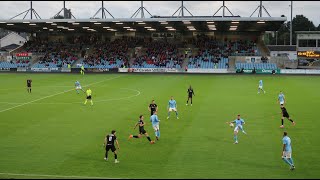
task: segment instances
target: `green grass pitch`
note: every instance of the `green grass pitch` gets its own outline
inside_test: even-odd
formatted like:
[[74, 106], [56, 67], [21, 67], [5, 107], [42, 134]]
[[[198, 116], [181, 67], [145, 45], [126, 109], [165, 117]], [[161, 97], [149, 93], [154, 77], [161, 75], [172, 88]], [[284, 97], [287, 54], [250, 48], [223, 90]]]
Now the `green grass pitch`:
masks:
[[[318, 113], [320, 106], [320, 76], [227, 75], [170, 75], [148, 74], [87, 74], [83, 76], [79, 74], [0, 74], [0, 178], [56, 178], [60, 177], [71, 178], [75, 176], [84, 177], [123, 178], [320, 178], [319, 154], [320, 150], [319, 119]], [[147, 108], [153, 98], [158, 103], [161, 135], [161, 140], [151, 145], [146, 138], [128, 140], [129, 134], [138, 134], [138, 129], [132, 130], [140, 114], [145, 114], [146, 129], [152, 139], [156, 139], [149, 120], [149, 112]], [[103, 139], [112, 129], [116, 129], [120, 148], [118, 154], [119, 164], [114, 164], [113, 154], [109, 151], [109, 162], [104, 161]], [[281, 160], [282, 146], [281, 142], [284, 129], [292, 139], [293, 156], [296, 167], [294, 171], [289, 171], [289, 166]], [[281, 89], [287, 98], [287, 109], [290, 115], [297, 122], [295, 127], [285, 119], [285, 129], [280, 128], [280, 109], [276, 98]], [[234, 120], [239, 112], [245, 121], [246, 136], [239, 131], [239, 144], [233, 144], [233, 130], [224, 122]], [[83, 87], [89, 85], [93, 92], [94, 105], [84, 105], [85, 93], [76, 94], [73, 83], [78, 79]], [[178, 103], [179, 120], [175, 119], [175, 114], [171, 112], [171, 118], [167, 120], [167, 103], [172, 94]], [[191, 83], [195, 92], [193, 106], [186, 106], [187, 88]], [[262, 78], [267, 94], [257, 94], [258, 82]], [[26, 92], [26, 78], [33, 78], [32, 94]]]

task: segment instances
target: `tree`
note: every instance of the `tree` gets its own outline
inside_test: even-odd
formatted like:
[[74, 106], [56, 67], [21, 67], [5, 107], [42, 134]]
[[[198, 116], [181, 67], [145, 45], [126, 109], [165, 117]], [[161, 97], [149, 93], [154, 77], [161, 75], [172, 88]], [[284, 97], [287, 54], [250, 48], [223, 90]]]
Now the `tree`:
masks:
[[[317, 27], [315, 27], [315, 26], [312, 21], [311, 21], [306, 17], [302, 15], [297, 15], [293, 18], [292, 23], [292, 44], [295, 45], [296, 43], [296, 35], [295, 31], [311, 31], [320, 30], [320, 25]], [[281, 26], [278, 31], [278, 45], [289, 45], [290, 43], [290, 26], [291, 22], [289, 21], [288, 21]], [[275, 42], [276, 42], [275, 37], [270, 40], [271, 43], [275, 44]], [[285, 17], [283, 14], [281, 17]]]

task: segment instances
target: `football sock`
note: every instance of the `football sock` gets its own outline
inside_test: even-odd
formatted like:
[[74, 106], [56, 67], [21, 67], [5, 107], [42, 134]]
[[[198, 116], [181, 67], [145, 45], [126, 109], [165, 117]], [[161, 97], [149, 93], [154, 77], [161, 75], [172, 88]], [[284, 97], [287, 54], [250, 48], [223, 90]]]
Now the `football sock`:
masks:
[[150, 141], [151, 141], [151, 139], [148, 135], [147, 139]]
[[84, 104], [88, 103], [87, 102], [87, 101], [86, 99]]
[[160, 130], [157, 131], [157, 136], [160, 137]]
[[115, 160], [117, 160], [117, 154], [114, 154]]
[[170, 115], [170, 110], [168, 113], [168, 118]]
[[191, 100], [191, 105], [192, 103], [192, 98]]
[[155, 133], [156, 138], [158, 134], [156, 130]]
[[288, 159], [288, 161], [292, 164], [290, 165], [294, 165], [293, 159], [291, 158]]
[[93, 105], [93, 101], [91, 99], [91, 105]]
[[105, 155], [106, 160], [108, 157], [108, 152], [106, 150]]
[[293, 120], [291, 119], [288, 120], [291, 121], [293, 124]]
[[31, 94], [31, 90], [30, 88], [30, 92]]
[[248, 134], [243, 130], [242, 132], [245, 134]]
[[235, 141], [237, 141], [237, 135], [235, 135], [234, 138]]
[[283, 119], [281, 119], [281, 123], [283, 126]]
[[77, 90], [76, 91], [79, 95], [79, 91]]
[[178, 117], [178, 112], [177, 111], [175, 112], [177, 117]]
[[140, 138], [137, 136], [133, 136], [133, 138]]
[[288, 160], [287, 158], [282, 158], [287, 164], [291, 166], [292, 165]]

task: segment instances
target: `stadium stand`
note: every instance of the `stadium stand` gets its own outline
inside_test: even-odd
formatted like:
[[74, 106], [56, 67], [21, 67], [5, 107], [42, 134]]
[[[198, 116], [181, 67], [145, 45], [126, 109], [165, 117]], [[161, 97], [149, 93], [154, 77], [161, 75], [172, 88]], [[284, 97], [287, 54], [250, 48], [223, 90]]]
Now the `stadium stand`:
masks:
[[236, 69], [243, 69], [241, 68], [248, 69], [263, 69], [270, 70], [277, 69], [277, 65], [274, 63], [236, 63]]
[[161, 41], [151, 41], [153, 42], [149, 42], [145, 43], [146, 51], [143, 53], [146, 55], [139, 56], [135, 58], [133, 63], [132, 68], [182, 68], [182, 64], [184, 59], [182, 54], [179, 53], [177, 45], [174, 44], [169, 42]]
[[0, 61], [0, 68], [12, 68], [25, 67], [29, 67], [30, 65], [30, 61], [28, 60], [18, 60], [14, 59], [9, 62], [7, 61]]
[[84, 58], [80, 63], [81, 65], [82, 63], [85, 68], [113, 68], [128, 67], [129, 63], [129, 59], [130, 57], [128, 52], [131, 51], [128, 49], [134, 48], [134, 47], [143, 45], [144, 40], [143, 38], [123, 37], [124, 38], [115, 39], [114, 41], [100, 42], [95, 43], [93, 47], [93, 52]]

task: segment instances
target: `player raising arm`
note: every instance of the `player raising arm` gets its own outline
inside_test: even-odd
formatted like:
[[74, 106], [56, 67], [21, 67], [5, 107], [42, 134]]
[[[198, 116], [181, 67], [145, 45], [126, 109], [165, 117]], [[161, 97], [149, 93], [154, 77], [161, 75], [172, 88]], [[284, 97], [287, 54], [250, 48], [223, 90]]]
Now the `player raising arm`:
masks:
[[246, 133], [243, 128], [244, 123], [245, 124], [244, 120], [240, 118], [240, 115], [238, 115], [236, 120], [229, 122], [225, 122], [229, 124], [232, 123], [236, 124], [235, 125], [234, 132], [234, 140], [235, 140], [234, 144], [238, 144], [238, 140], [237, 135], [239, 130], [241, 130], [245, 135]]

